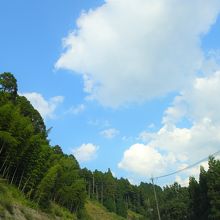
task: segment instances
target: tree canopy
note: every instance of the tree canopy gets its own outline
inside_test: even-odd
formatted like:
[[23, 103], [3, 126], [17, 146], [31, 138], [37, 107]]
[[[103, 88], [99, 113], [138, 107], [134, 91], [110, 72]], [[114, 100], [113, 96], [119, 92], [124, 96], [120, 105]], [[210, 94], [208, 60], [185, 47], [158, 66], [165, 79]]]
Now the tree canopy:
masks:
[[5, 72], [1, 74], [0, 75], [0, 91], [1, 91], [12, 94], [15, 96], [17, 95], [17, 81], [15, 77], [9, 72]]
[[[126, 218], [129, 210], [139, 213], [141, 217], [135, 218], [140, 220], [153, 219], [157, 219], [157, 210], [154, 196], [153, 185], [150, 183], [141, 183], [137, 186], [132, 184], [125, 178], [116, 179], [109, 168], [107, 172], [101, 172], [97, 170], [91, 171], [85, 168], [81, 169], [74, 155], [67, 155], [63, 153], [62, 149], [59, 145], [51, 146], [47, 137], [48, 131], [41, 116], [38, 111], [34, 109], [30, 102], [24, 97], [17, 95], [17, 81], [11, 73], [2, 73], [0, 76], [0, 175], [10, 183], [15, 185], [29, 198], [33, 200], [43, 209], [49, 208], [52, 201], [78, 214], [79, 219], [83, 219], [88, 220], [84, 216], [84, 205], [87, 199], [96, 200], [106, 207], [109, 211], [114, 212], [121, 216]], [[162, 220], [179, 220], [186, 219], [193, 220], [220, 219], [220, 161], [210, 156], [209, 161], [209, 167], [207, 171], [201, 166], [199, 180], [190, 177], [188, 187], [182, 187], [177, 183], [165, 187], [155, 186]]]

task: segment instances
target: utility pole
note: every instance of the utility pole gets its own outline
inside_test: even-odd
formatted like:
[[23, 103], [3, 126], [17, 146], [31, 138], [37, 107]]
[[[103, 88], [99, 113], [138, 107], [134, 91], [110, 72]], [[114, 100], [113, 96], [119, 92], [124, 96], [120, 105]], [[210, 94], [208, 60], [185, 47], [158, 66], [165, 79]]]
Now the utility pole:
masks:
[[153, 187], [154, 193], [156, 204], [158, 216], [158, 220], [161, 220], [159, 208], [157, 197], [156, 191], [155, 188], [153, 176], [151, 179]]

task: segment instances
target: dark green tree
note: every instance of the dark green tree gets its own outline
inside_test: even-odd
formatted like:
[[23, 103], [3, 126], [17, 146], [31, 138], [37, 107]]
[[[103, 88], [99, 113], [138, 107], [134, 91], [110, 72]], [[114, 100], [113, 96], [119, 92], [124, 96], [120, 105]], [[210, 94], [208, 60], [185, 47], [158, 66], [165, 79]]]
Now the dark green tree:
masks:
[[210, 157], [209, 162], [209, 168], [207, 174], [208, 197], [210, 204], [210, 212], [208, 218], [211, 219], [215, 220], [220, 219], [220, 162], [219, 160], [215, 160], [214, 157]]
[[13, 75], [9, 72], [5, 72], [1, 74], [0, 75], [0, 91], [11, 94], [12, 94], [14, 98], [15, 97], [17, 96], [17, 81]]
[[56, 165], [56, 166], [51, 167], [47, 172], [46, 174], [41, 181], [37, 189], [36, 196], [39, 203], [43, 208], [48, 208], [50, 200], [51, 200], [53, 188], [54, 188], [55, 184], [58, 174], [59, 170], [61, 169], [60, 165]]
[[199, 208], [200, 216], [199, 216], [201, 220], [205, 220], [209, 218], [208, 217], [210, 210], [210, 202], [208, 196], [208, 187], [207, 182], [208, 180], [207, 173], [203, 167], [200, 167], [199, 185], [200, 187], [200, 206]]
[[108, 169], [108, 172], [104, 174], [104, 199], [103, 203], [108, 210], [112, 212], [116, 212], [116, 196], [115, 198], [116, 190], [116, 182], [112, 174], [110, 169]]
[[172, 219], [178, 220], [187, 219], [188, 217], [188, 206], [189, 196], [188, 191], [186, 187], [182, 187], [177, 183], [175, 182], [173, 185], [167, 186], [164, 188], [163, 193], [162, 195], [163, 199], [161, 206], [161, 218], [165, 220], [174, 220]]
[[200, 215], [200, 203], [201, 199], [200, 194], [200, 188], [199, 184], [194, 177], [190, 177], [189, 180], [189, 188], [188, 186], [190, 200], [189, 203], [189, 209], [190, 219], [194, 220], [199, 219]]

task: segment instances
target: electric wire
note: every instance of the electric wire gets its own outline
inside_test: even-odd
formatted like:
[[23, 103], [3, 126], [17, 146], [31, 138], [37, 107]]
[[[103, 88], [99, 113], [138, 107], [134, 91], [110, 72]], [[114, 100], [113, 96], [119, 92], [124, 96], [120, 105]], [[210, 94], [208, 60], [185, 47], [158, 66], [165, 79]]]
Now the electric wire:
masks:
[[151, 179], [153, 187], [154, 194], [155, 198], [155, 201], [157, 206], [158, 220], [162, 219], [160, 217], [160, 211], [158, 202], [157, 197], [156, 191], [155, 188], [154, 179], [157, 180], [161, 178], [167, 177], [175, 174], [179, 173], [188, 169], [190, 169], [197, 165], [203, 163], [201, 162], [207, 161], [209, 157], [214, 157], [214, 156], [219, 154], [220, 152], [220, 150], [210, 155], [209, 156], [202, 159], [184, 168], [170, 173], [163, 175], [155, 177], [152, 177]]
[[210, 155], [209, 156], [202, 159], [182, 169], [180, 169], [178, 170], [164, 175], [153, 177], [154, 179], [158, 179], [170, 176], [181, 172], [192, 168], [197, 165], [202, 163], [203, 162], [208, 160], [210, 158], [208, 157], [213, 157], [219, 154], [220, 152], [220, 150]]

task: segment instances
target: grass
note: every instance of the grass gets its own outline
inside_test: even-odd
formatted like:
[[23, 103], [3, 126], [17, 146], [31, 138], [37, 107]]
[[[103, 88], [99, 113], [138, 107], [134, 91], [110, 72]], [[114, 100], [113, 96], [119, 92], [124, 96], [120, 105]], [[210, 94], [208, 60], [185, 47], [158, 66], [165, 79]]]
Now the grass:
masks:
[[62, 219], [66, 219], [77, 220], [76, 216], [68, 211], [66, 208], [62, 207], [61, 207], [58, 205], [54, 203], [52, 203], [49, 211], [50, 212], [52, 216], [56, 217], [60, 217]]
[[10, 214], [14, 214], [13, 211], [12, 201], [10, 196], [8, 195], [7, 191], [7, 187], [5, 186], [6, 184], [4, 180], [2, 179], [0, 179], [0, 216], [4, 216], [4, 210], [7, 210]]
[[84, 220], [127, 220], [142, 220], [144, 219], [143, 216], [130, 210], [128, 210], [128, 215], [126, 219], [120, 216], [119, 216], [112, 212], [110, 212], [102, 205], [96, 201], [92, 200], [87, 200], [86, 206], [86, 210], [89, 216], [89, 218]]
[[0, 177], [0, 219], [14, 219], [19, 220], [20, 218], [22, 219], [33, 220], [33, 219], [40, 220], [55, 220], [53, 219], [61, 220], [65, 219], [66, 220], [75, 220], [77, 219], [75, 215], [71, 213], [66, 209], [61, 207], [56, 204], [52, 203], [50, 209], [48, 210], [48, 214], [47, 214], [43, 212], [38, 208], [37, 204], [25, 198], [25, 197], [17, 188], [13, 186], [8, 184], [6, 180], [5, 180]]
[[143, 219], [143, 216], [130, 210], [128, 210], [128, 219], [131, 220], [138, 220]]
[[[52, 202], [50, 208], [51, 209], [47, 210], [47, 214], [43, 212], [38, 208], [37, 204], [25, 198], [25, 197], [17, 188], [13, 186], [8, 184], [4, 179], [0, 178], [0, 219], [13, 219], [17, 220], [21, 219], [34, 220], [32, 219], [39, 220], [56, 220], [54, 219], [61, 220], [77, 220], [77, 217], [66, 209]], [[114, 213], [108, 211], [106, 208], [96, 201], [92, 200], [87, 200], [85, 207], [85, 212], [81, 220], [125, 220], [125, 218], [119, 216]], [[127, 219], [132, 220], [140, 220], [141, 216], [129, 210]]]
[[88, 200], [85, 206], [86, 208], [86, 210], [89, 216], [89, 219], [87, 220], [125, 220], [125, 218], [119, 216], [114, 213], [110, 212], [103, 206], [99, 203], [95, 201]]
[[17, 188], [12, 185], [9, 185], [6, 181], [5, 179], [0, 178], [0, 204], [5, 202], [6, 201], [7, 201], [12, 204], [20, 203], [18, 204], [23, 205], [28, 207], [31, 208], [37, 208], [37, 205], [33, 202], [29, 200], [27, 200], [24, 196]]

